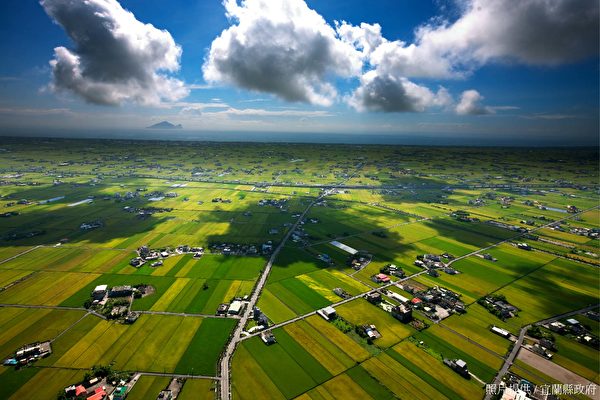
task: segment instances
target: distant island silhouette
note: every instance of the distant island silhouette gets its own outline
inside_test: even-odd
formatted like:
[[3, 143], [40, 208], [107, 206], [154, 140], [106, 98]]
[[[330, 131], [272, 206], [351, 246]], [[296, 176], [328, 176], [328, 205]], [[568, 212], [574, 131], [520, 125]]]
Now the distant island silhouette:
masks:
[[177, 124], [177, 125], [171, 123], [167, 121], [164, 121], [157, 123], [146, 128], [149, 129], [181, 129], [183, 128], [181, 124]]

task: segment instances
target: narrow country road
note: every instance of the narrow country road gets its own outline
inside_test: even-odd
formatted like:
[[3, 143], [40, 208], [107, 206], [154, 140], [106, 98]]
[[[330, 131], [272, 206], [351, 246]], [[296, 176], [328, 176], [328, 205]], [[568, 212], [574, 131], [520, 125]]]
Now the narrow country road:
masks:
[[265, 285], [273, 264], [277, 256], [289, 238], [297, 228], [300, 223], [314, 204], [330, 193], [329, 190], [324, 190], [315, 200], [311, 201], [296, 221], [290, 228], [280, 243], [271, 255], [257, 283], [244, 312], [233, 333], [231, 339], [226, 348], [220, 363], [220, 399], [227, 400], [231, 399], [230, 382], [230, 368], [231, 358], [239, 341], [241, 340], [241, 334]]
[[588, 211], [600, 208], [600, 206], [595, 206], [579, 212], [580, 213], [573, 214], [561, 219], [555, 220], [547, 224], [532, 229], [525, 233], [523, 233], [496, 243], [486, 247], [467, 254], [456, 258], [448, 262], [447, 265], [449, 266], [455, 262], [469, 257], [498, 246], [524, 236], [544, 228], [547, 228], [554, 224], [562, 222], [576, 217]]
[[[510, 354], [506, 359], [502, 367], [491, 384], [499, 385], [502, 379], [512, 365], [519, 351], [524, 339], [527, 329], [533, 325], [542, 325], [575, 315], [596, 309], [596, 308], [600, 307], [597, 303], [596, 305], [591, 305], [584, 308], [572, 311], [554, 316], [523, 327], [520, 332], [517, 340]], [[490, 393], [485, 395], [485, 400], [491, 400], [492, 394]]]
[[[368, 294], [376, 292], [397, 284], [403, 282], [421, 275], [427, 273], [427, 270], [423, 270], [419, 272], [398, 280], [359, 294], [329, 305], [332, 307], [336, 307], [341, 305], [352, 301], [365, 296]], [[316, 314], [317, 310], [310, 312], [305, 314], [273, 325], [268, 328], [273, 329], [278, 328], [303, 319]], [[256, 336], [260, 334], [260, 331], [243, 337], [240, 340], [240, 341]]]

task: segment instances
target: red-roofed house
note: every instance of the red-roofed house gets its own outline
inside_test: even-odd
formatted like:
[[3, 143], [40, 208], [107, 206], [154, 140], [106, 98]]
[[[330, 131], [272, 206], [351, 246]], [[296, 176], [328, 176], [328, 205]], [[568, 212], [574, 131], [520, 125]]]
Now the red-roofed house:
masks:
[[102, 388], [98, 387], [100, 388], [96, 388], [95, 393], [87, 398], [87, 400], [100, 400], [104, 399], [106, 395], [106, 391]]
[[77, 386], [75, 390], [76, 390], [75, 393], [76, 396], [80, 396], [82, 394], [86, 394], [87, 392], [87, 391], [83, 385], [78, 385], [80, 386]]
[[377, 283], [386, 283], [390, 282], [390, 278], [386, 274], [380, 273], [372, 276], [372, 280]]
[[411, 301], [411, 303], [416, 305], [417, 304], [421, 303], [423, 301], [420, 299], [415, 297], [415, 299], [414, 297]]

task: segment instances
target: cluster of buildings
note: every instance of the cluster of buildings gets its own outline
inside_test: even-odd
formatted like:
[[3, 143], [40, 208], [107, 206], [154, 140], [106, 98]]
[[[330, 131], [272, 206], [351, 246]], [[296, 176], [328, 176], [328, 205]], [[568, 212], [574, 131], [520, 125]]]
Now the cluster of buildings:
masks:
[[184, 245], [179, 245], [173, 250], [168, 248], [159, 250], [151, 249], [147, 246], [141, 246], [137, 251], [138, 256], [130, 260], [130, 265], [136, 267], [140, 267], [147, 262], [152, 262], [151, 266], [155, 267], [162, 265], [162, 260], [173, 255], [189, 254], [193, 254], [195, 258], [200, 258], [204, 253], [204, 249], [203, 247]]
[[519, 309], [513, 305], [507, 302], [506, 298], [502, 295], [490, 295], [478, 300], [478, 303], [502, 320], [507, 320], [505, 319], [511, 318], [517, 315]]
[[[580, 343], [587, 345], [596, 349], [600, 347], [600, 339], [586, 328], [580, 321], [574, 318], [568, 318], [564, 322], [556, 321], [543, 326], [548, 329], [561, 335], [569, 335], [573, 337]], [[587, 316], [591, 319], [597, 318], [598, 312], [589, 312]]]
[[52, 352], [52, 350], [50, 341], [46, 341], [44, 342], [39, 342], [26, 345], [16, 351], [13, 356], [8, 358], [4, 360], [3, 365], [7, 366], [11, 366], [20, 367], [34, 362], [42, 358], [49, 356]]
[[213, 203], [222, 203], [227, 204], [233, 202], [229, 199], [224, 199], [220, 197], [216, 197], [218, 198], [214, 198], [210, 201]]
[[509, 230], [520, 233], [526, 233], [530, 231], [526, 228], [518, 225], [513, 225], [498, 221], [492, 220], [487, 220], [486, 223], [493, 226]]
[[[216, 311], [215, 315], [223, 316], [232, 315], [240, 315], [245, 307], [245, 303], [243, 299], [236, 298], [230, 303], [223, 303], [219, 305]], [[247, 296], [244, 298], [247, 299]]]
[[359, 271], [366, 267], [372, 260], [372, 255], [362, 251], [357, 252], [357, 253], [350, 255], [347, 262], [350, 267], [357, 271]]
[[80, 225], [80, 229], [85, 231], [90, 230], [96, 229], [101, 227], [104, 225], [102, 221], [100, 220], [95, 220], [97, 221], [85, 222]]
[[460, 299], [460, 295], [448, 289], [436, 286], [425, 290], [419, 291], [415, 293], [415, 297], [411, 301], [413, 308], [421, 311], [430, 319], [434, 321], [438, 321], [448, 317], [454, 313], [462, 314], [467, 312], [464, 303]]
[[130, 388], [125, 380], [120, 380], [117, 385], [117, 382], [109, 383], [105, 377], [92, 377], [91, 379], [75, 384], [69, 386], [64, 389], [64, 397], [76, 399], [95, 400], [102, 400], [106, 399], [117, 400], [123, 400], [126, 398]]
[[72, 385], [64, 389], [66, 398], [71, 398], [91, 400], [102, 400], [107, 397], [107, 393], [105, 387], [98, 387], [91, 391], [89, 391], [82, 385]]
[[414, 265], [422, 268], [426, 269], [428, 274], [433, 277], [438, 277], [439, 275], [438, 270], [441, 270], [450, 275], [455, 275], [461, 273], [445, 263], [442, 259], [453, 260], [455, 257], [451, 254], [445, 253], [441, 255], [427, 254], [417, 256], [417, 258], [414, 262]]
[[472, 199], [468, 200], [468, 204], [473, 206], [478, 207], [485, 206], [486, 204], [485, 200], [481, 198], [475, 198], [477, 199]]
[[171, 212], [172, 208], [147, 207], [143, 208], [139, 208], [128, 206], [123, 207], [123, 211], [130, 213], [135, 213], [139, 218], [144, 219], [149, 217], [155, 214], [160, 213]]
[[216, 243], [209, 245], [209, 249], [211, 253], [227, 255], [238, 255], [253, 256], [261, 254], [268, 255], [272, 253], [274, 249], [273, 241], [269, 240], [261, 245], [247, 244], [223, 243], [216, 244]]
[[109, 289], [107, 284], [103, 284], [95, 287], [91, 295], [91, 307], [98, 310], [102, 314], [111, 319], [119, 319], [121, 322], [130, 324], [136, 321], [139, 316], [139, 314], [130, 310], [133, 299], [137, 294], [140, 297], [144, 295], [148, 287], [144, 285], [139, 285], [139, 287], [133, 287], [129, 285], [124, 285], [114, 286]]
[[269, 206], [277, 208], [281, 210], [284, 210], [287, 205], [289, 199], [285, 198], [281, 198], [283, 199], [262, 199], [258, 201], [258, 205], [261, 206]]
[[472, 217], [471, 217], [469, 212], [462, 210], [457, 210], [450, 213], [450, 216], [456, 220], [462, 222], [478, 222], [480, 218]]
[[359, 334], [363, 337], [365, 337], [370, 340], [374, 340], [379, 338], [383, 335], [379, 332], [374, 324], [365, 324], [358, 327]]
[[304, 229], [302, 226], [298, 226], [291, 236], [291, 240], [296, 243], [301, 242], [305, 245], [308, 241], [309, 235]]
[[578, 227], [574, 227], [569, 230], [570, 233], [575, 234], [581, 236], [586, 236], [590, 238], [595, 239], [600, 237], [600, 228], [590, 228]]
[[[395, 318], [401, 322], [408, 323], [412, 321], [412, 308], [408, 299], [392, 291], [386, 290], [368, 293], [364, 296], [366, 300], [372, 304], [377, 306], [388, 312]], [[383, 292], [390, 298], [398, 302], [398, 304], [393, 304], [383, 299], [381, 291]]]

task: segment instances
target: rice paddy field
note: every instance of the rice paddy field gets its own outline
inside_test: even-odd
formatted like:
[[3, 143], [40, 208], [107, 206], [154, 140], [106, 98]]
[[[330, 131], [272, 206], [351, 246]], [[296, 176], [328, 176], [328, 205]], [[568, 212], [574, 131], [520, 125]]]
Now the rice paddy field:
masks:
[[[586, 311], [599, 303], [600, 217], [597, 175], [598, 153], [595, 149], [441, 148], [383, 146], [254, 144], [6, 138], [0, 160], [0, 357], [9, 358], [21, 346], [39, 341], [52, 340], [52, 355], [21, 369], [0, 365], [0, 399], [54, 399], [63, 388], [77, 382], [95, 365], [110, 365], [118, 371], [155, 373], [161, 376], [143, 375], [127, 396], [132, 399], [154, 399], [174, 376], [189, 375], [178, 398], [185, 399], [226, 398], [217, 379], [228, 373], [232, 399], [481, 399], [505, 362], [514, 342], [489, 332], [494, 325], [517, 335], [527, 325], [571, 311], [596, 338], [600, 330]], [[468, 312], [433, 322], [414, 309], [413, 316], [427, 323], [418, 330], [361, 297], [380, 286], [371, 278], [390, 263], [402, 268], [410, 284], [422, 289], [442, 287], [458, 293]], [[236, 339], [229, 372], [221, 370], [218, 363], [241, 320], [239, 316], [215, 317], [217, 306], [258, 292], [257, 305], [272, 325], [276, 343], [266, 346], [258, 335], [245, 334]], [[95, 286], [150, 285], [150, 293], [134, 300], [130, 309], [141, 314], [132, 325], [103, 319], [84, 308]], [[580, 343], [574, 337], [555, 335], [557, 349], [552, 362], [589, 381], [599, 383], [598, 349]], [[161, 266], [130, 266], [139, 246], [169, 250], [183, 244], [206, 249], [202, 258], [180, 253], [164, 259]], [[501, 320], [476, 302], [489, 294], [502, 295], [519, 310], [515, 317]], [[451, 255], [443, 260], [460, 273], [429, 275], [414, 261], [425, 254]], [[555, 382], [533, 367], [515, 359], [509, 371], [533, 382]], [[350, 266], [350, 253], [331, 244], [334, 239], [370, 259], [358, 272]], [[223, 255], [211, 248], [228, 245], [257, 246], [258, 254]], [[473, 377], [467, 380], [442, 363], [444, 358], [465, 360]], [[382, 337], [369, 341], [359, 336], [354, 327], [373, 323]], [[335, 308], [338, 321], [327, 321], [315, 313], [327, 305]], [[261, 251], [263, 244], [281, 248], [276, 257]], [[392, 285], [386, 288], [410, 299], [416, 295]], [[351, 297], [345, 300], [333, 291], [338, 287]], [[81, 224], [99, 222], [96, 229], [84, 229]], [[530, 252], [517, 247], [518, 242], [530, 245]], [[268, 276], [263, 276], [270, 259], [272, 263]], [[256, 287], [262, 275], [266, 285]], [[384, 293], [384, 300], [399, 304]]]

